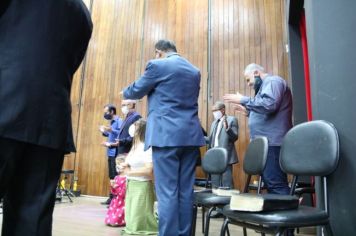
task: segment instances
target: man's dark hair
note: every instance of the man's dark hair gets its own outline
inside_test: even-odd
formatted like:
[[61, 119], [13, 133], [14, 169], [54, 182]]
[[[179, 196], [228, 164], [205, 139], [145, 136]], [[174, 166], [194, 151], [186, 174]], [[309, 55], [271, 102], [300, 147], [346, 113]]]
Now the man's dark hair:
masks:
[[170, 40], [160, 39], [162, 40], [160, 40], [155, 44], [155, 48], [164, 52], [177, 52], [176, 47], [174, 42]]
[[103, 107], [106, 108], [107, 107], [110, 113], [113, 112], [113, 114], [117, 115], [116, 114], [116, 107], [115, 106], [111, 104], [108, 104]]

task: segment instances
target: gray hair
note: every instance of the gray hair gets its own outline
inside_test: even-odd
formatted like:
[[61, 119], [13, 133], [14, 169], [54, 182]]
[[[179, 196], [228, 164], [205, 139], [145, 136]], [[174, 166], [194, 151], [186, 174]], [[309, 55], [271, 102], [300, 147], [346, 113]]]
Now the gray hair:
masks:
[[252, 63], [246, 66], [244, 71], [244, 75], [246, 75], [256, 72], [254, 71], [258, 71], [264, 73], [265, 71], [265, 70], [262, 66], [255, 63]]
[[214, 105], [213, 106], [213, 110], [219, 110], [223, 108], [225, 108], [225, 104], [221, 101], [216, 101]]

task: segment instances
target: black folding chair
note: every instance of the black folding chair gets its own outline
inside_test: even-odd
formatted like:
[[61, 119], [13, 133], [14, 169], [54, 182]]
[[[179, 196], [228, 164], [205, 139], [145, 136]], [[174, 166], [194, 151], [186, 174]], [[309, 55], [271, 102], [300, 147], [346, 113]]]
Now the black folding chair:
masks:
[[[192, 230], [191, 235], [195, 235], [196, 224], [197, 212], [197, 207], [202, 207], [202, 226], [204, 235], [209, 235], [209, 225], [212, 211], [220, 207], [224, 206], [230, 202], [230, 196], [220, 196], [213, 194], [211, 189], [210, 189], [198, 192], [195, 192], [194, 196], [193, 215]], [[202, 160], [202, 168], [206, 174], [210, 175], [212, 174], [219, 175], [220, 182], [219, 186], [222, 186], [222, 175], [226, 170], [228, 164], [227, 151], [223, 148], [215, 147], [208, 150], [204, 156]], [[205, 215], [205, 208], [209, 209]], [[205, 220], [205, 228], [204, 225], [204, 218]]]
[[[261, 193], [261, 176], [265, 167], [266, 162], [267, 158], [268, 146], [268, 141], [266, 137], [258, 137], [250, 142], [247, 149], [245, 154], [244, 159], [243, 167], [244, 171], [247, 175], [246, 184], [245, 182], [244, 192], [248, 192], [252, 176], [255, 175], [259, 176], [259, 180], [257, 186], [257, 193]], [[202, 206], [202, 210], [208, 206], [209, 210], [206, 217], [203, 210], [202, 224], [205, 235], [208, 235], [209, 231], [209, 227], [210, 217], [211, 211], [218, 207], [222, 207], [230, 203], [230, 197], [225, 197], [217, 196], [211, 192], [197, 193], [195, 195], [195, 206]], [[215, 163], [211, 163], [211, 161], [209, 158], [205, 160], [205, 171], [209, 173], [212, 170], [209, 168], [219, 168]], [[222, 162], [221, 171], [224, 169], [225, 162]], [[204, 218], [206, 218], [206, 224], [204, 230]], [[244, 228], [244, 235], [246, 235], [246, 231]], [[195, 231], [195, 223], [193, 229]], [[212, 159], [214, 157], [209, 155]], [[196, 207], [195, 209], [195, 215], [196, 213]], [[213, 160], [216, 161], [216, 159]], [[219, 184], [222, 185], [222, 183]]]
[[222, 226], [220, 236], [225, 235], [228, 224], [231, 223], [263, 232], [278, 235], [283, 235], [288, 229], [315, 226], [323, 226], [329, 236], [333, 235], [329, 220], [328, 208], [327, 177], [334, 172], [337, 166], [339, 158], [339, 140], [337, 132], [334, 126], [328, 122], [319, 120], [300, 124], [291, 129], [286, 135], [282, 144], [280, 156], [280, 164], [283, 171], [290, 174], [294, 175], [291, 192], [294, 192], [297, 180], [297, 176], [301, 175], [308, 176], [318, 176], [322, 178], [324, 188], [323, 195], [323, 203], [321, 208], [315, 208], [307, 206], [300, 206], [296, 209], [262, 212], [251, 212], [235, 211], [231, 210], [229, 205], [225, 206], [222, 212], [226, 217]]
[[[266, 137], [257, 137], [256, 139], [252, 140], [249, 144], [246, 152], [244, 157], [243, 168], [244, 172], [247, 174], [247, 178], [243, 192], [246, 193], [252, 190], [256, 190], [257, 194], [261, 194], [262, 188], [262, 176], [266, 163], [268, 151], [268, 141]], [[255, 188], [251, 188], [251, 178], [253, 175], [257, 175], [259, 179], [257, 184]], [[243, 231], [243, 235], [246, 236], [247, 234], [246, 228], [244, 226]], [[264, 236], [263, 232], [261, 236]]]

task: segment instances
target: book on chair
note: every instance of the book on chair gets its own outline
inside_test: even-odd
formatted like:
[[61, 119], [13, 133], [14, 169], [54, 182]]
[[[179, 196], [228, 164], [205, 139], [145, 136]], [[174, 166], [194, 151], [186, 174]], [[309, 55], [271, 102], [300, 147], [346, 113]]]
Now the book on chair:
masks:
[[285, 210], [298, 208], [299, 202], [298, 197], [289, 195], [269, 194], [261, 194], [245, 193], [240, 194], [233, 194], [230, 201], [230, 209], [233, 210], [253, 212], [269, 211], [276, 210]]
[[214, 188], [216, 189], [212, 189], [212, 193], [219, 196], [231, 196], [235, 194], [239, 194], [241, 192], [238, 190], [234, 189], [218, 188]]

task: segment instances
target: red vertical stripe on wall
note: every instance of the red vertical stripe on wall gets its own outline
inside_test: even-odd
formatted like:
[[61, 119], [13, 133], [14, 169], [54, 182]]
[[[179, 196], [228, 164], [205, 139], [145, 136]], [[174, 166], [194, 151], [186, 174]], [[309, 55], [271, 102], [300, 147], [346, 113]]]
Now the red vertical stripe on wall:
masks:
[[310, 80], [309, 69], [308, 52], [308, 48], [306, 30], [306, 24], [304, 11], [301, 16], [301, 18], [299, 26], [300, 30], [302, 47], [303, 55], [304, 71], [305, 85], [306, 99], [307, 115], [308, 121], [312, 121], [312, 112], [311, 97]]
[[[300, 30], [302, 47], [303, 55], [304, 72], [305, 84], [306, 104], [307, 110], [307, 117], [308, 121], [312, 121], [312, 111], [311, 96], [310, 79], [309, 70], [308, 49], [307, 39], [306, 30], [306, 22], [304, 10], [301, 14], [301, 17], [299, 26]], [[316, 206], [316, 201], [315, 194], [313, 194], [312, 201], [313, 206]], [[314, 186], [314, 177], [311, 177], [311, 185]]]

